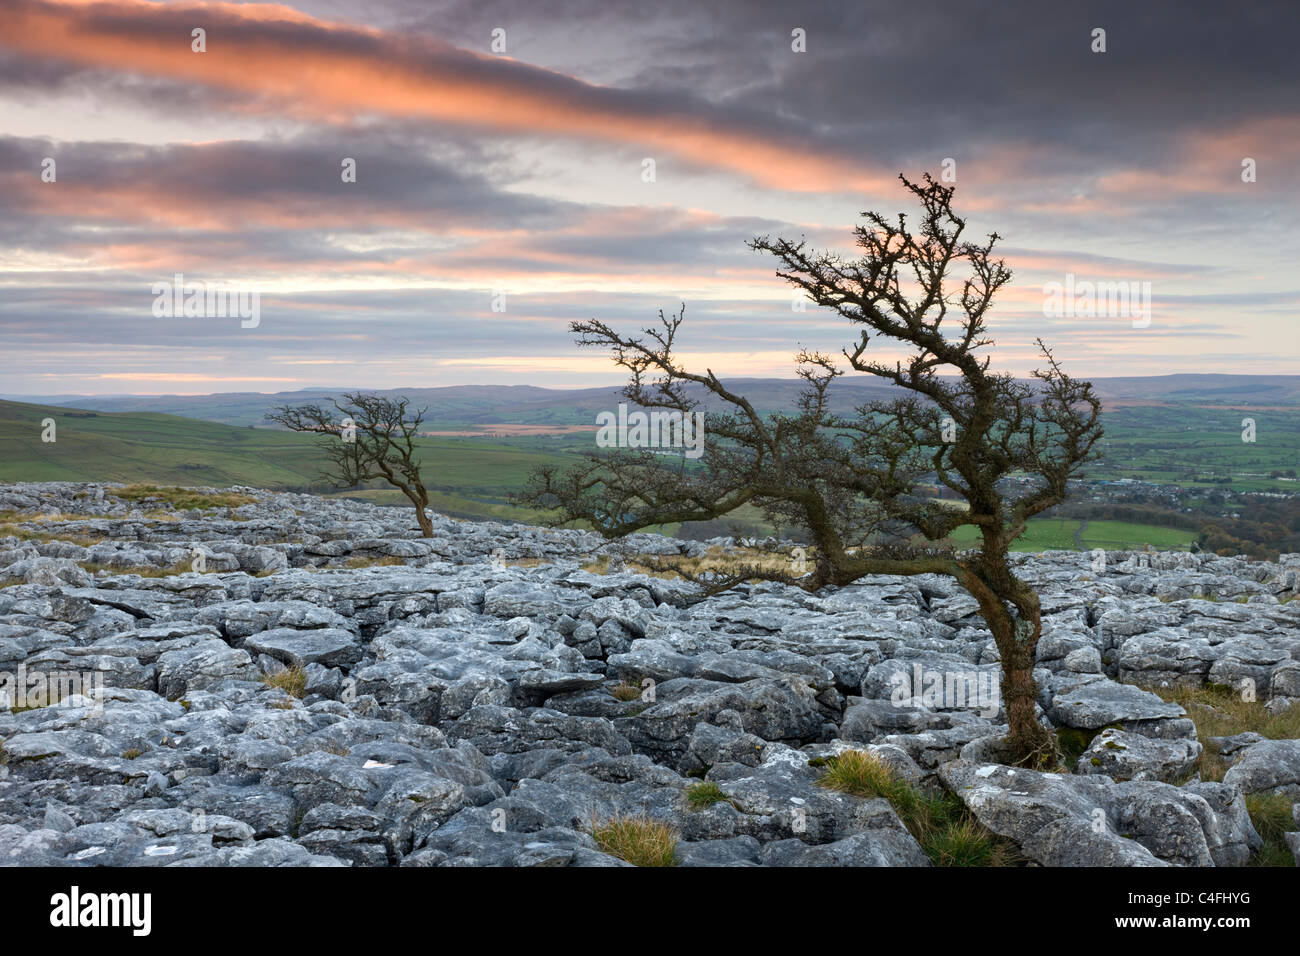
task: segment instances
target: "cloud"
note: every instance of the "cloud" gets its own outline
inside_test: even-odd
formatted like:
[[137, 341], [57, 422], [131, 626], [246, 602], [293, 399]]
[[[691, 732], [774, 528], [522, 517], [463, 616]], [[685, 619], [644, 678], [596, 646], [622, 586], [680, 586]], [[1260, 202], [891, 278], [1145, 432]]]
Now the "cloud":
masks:
[[[818, 191], [834, 180], [845, 190], [862, 191], [886, 184], [893, 176], [885, 169], [873, 169], [847, 155], [829, 155], [811, 147], [804, 124], [746, 111], [722, 111], [699, 99], [604, 87], [508, 58], [466, 50], [430, 37], [402, 35], [317, 19], [280, 5], [219, 3], [162, 5], [141, 0], [112, 0], [94, 3], [15, 0], [7, 44], [27, 58], [53, 59], [84, 68], [109, 71], [130, 63], [129, 72], [229, 92], [238, 98], [240, 109], [288, 114], [316, 121], [347, 122], [371, 114], [420, 119], [513, 135], [563, 136], [633, 148], [648, 156], [679, 156], [693, 163], [743, 174], [772, 188]], [[200, 27], [208, 32], [206, 53], [191, 50], [190, 31]]]
[[[996, 228], [1016, 278], [994, 308], [995, 362], [1022, 373], [1033, 366], [1035, 335], [1068, 345], [1075, 373], [1191, 368], [1226, 345], [1241, 368], [1286, 368], [1298, 306], [1294, 275], [1300, 109], [1291, 57], [1297, 30], [1284, 5], [1090, 4], [1080, 9], [1019, 2], [940, 9], [901, 1], [801, 6], [767, 0], [613, 5], [602, 1], [380, 0], [363, 12], [338, 0], [299, 0], [294, 4], [9, 0], [0, 45], [0, 128], [39, 131], [0, 138], [0, 325], [15, 389], [62, 377], [80, 383], [253, 380], [309, 384], [548, 379], [618, 381], [613, 369], [574, 349], [566, 323], [595, 316], [631, 329], [686, 300], [690, 354], [736, 373], [779, 374], [799, 345], [835, 351], [851, 336], [842, 321], [820, 312], [791, 313], [789, 289], [743, 241], [764, 232], [852, 252], [851, 231], [863, 207], [891, 214], [907, 205], [896, 177], [956, 161], [957, 204], [974, 239]], [[263, 292], [263, 324], [255, 331], [219, 321], [159, 322], [150, 315], [151, 283], [177, 272], [193, 279], [254, 281]], [[1150, 329], [1042, 316], [1042, 284], [1069, 274], [1091, 279], [1151, 282], [1157, 313]], [[491, 29], [508, 29], [508, 56], [486, 51]], [[1092, 26], [1107, 27], [1108, 53], [1087, 51]], [[790, 51], [791, 27], [807, 29], [808, 53]], [[190, 51], [190, 30], [207, 29], [208, 53]], [[41, 182], [41, 160], [57, 159], [58, 183]], [[1257, 182], [1241, 181], [1242, 157], [1258, 160]], [[343, 158], [357, 160], [358, 182], [341, 182]], [[644, 157], [657, 159], [657, 182], [640, 180]], [[493, 291], [507, 291], [507, 312], [491, 310]]]

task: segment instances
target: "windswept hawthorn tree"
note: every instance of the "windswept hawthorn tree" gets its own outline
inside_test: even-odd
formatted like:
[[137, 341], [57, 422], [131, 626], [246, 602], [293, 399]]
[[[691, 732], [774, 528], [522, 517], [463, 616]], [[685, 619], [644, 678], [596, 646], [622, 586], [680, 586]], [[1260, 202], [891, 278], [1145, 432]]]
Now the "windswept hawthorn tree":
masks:
[[[870, 211], [854, 232], [863, 255], [854, 261], [783, 239], [756, 238], [749, 245], [780, 260], [777, 275], [804, 291], [814, 304], [837, 312], [862, 332], [842, 354], [849, 367], [897, 386], [898, 397], [865, 405], [849, 416], [832, 412], [827, 392], [843, 371], [829, 355], [803, 351], [797, 369], [806, 386], [792, 412], [762, 416], [746, 398], [731, 391], [712, 371], [688, 372], [673, 356], [685, 309], [636, 336], [622, 335], [596, 319], [571, 324], [580, 344], [606, 347], [631, 377], [623, 395], [643, 407], [690, 412], [707, 393], [724, 411], [708, 414], [703, 465], [697, 469], [642, 449], [592, 455], [576, 469], [535, 471], [521, 498], [533, 504], [558, 509], [562, 520], [585, 520], [611, 538], [651, 525], [718, 518], [747, 503], [759, 507], [777, 524], [803, 526], [814, 545], [814, 568], [804, 576], [755, 565], [714, 579], [711, 591], [751, 579], [780, 580], [809, 591], [848, 584], [869, 575], [946, 574], [973, 595], [1001, 654], [1002, 696], [1010, 726], [1005, 748], [1010, 762], [1045, 766], [1058, 758], [1057, 738], [1036, 717], [1033, 669], [1041, 627], [1039, 596], [1012, 569], [1007, 552], [1030, 518], [1065, 500], [1068, 480], [1077, 475], [1101, 435], [1100, 404], [1089, 383], [1069, 378], [1040, 339], [1044, 365], [1029, 383], [989, 369], [985, 315], [1012, 273], [991, 253], [999, 237], [992, 233], [983, 244], [962, 240], [966, 223], [951, 211], [952, 190], [926, 175], [923, 184], [899, 177], [923, 210], [914, 231], [903, 213], [895, 221]], [[975, 526], [980, 546], [964, 553], [936, 545], [963, 525]], [[910, 359], [892, 363], [867, 357], [872, 336], [911, 352]], [[936, 481], [966, 501], [965, 509], [934, 502], [922, 484]]]
[[353, 486], [372, 480], [382, 480], [403, 492], [415, 507], [417, 519], [423, 538], [433, 537], [432, 521], [426, 511], [430, 499], [422, 480], [414, 442], [425, 411], [408, 414], [409, 399], [361, 393], [346, 393], [342, 402], [331, 400], [332, 409], [317, 404], [277, 406], [266, 418], [294, 431], [326, 436], [318, 445], [332, 465], [323, 475], [325, 479]]

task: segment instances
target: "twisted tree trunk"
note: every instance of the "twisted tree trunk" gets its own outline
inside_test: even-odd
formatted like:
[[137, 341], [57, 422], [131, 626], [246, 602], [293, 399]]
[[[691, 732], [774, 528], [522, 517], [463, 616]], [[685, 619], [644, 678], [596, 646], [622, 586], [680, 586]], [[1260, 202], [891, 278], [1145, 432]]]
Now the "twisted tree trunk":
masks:
[[414, 489], [407, 487], [402, 488], [407, 497], [411, 500], [415, 508], [417, 521], [423, 538], [433, 538], [433, 529], [431, 520], [426, 511], [429, 501], [427, 492], [422, 484], [417, 484]]
[[1037, 686], [1033, 675], [1037, 645], [1041, 635], [1041, 609], [1037, 593], [1011, 572], [1004, 553], [999, 555], [986, 552], [975, 567], [966, 570], [961, 582], [978, 601], [982, 617], [990, 630], [1001, 659], [1001, 692], [1009, 726], [1006, 748], [1016, 763], [1039, 767], [1054, 766], [1059, 760], [1059, 744], [1055, 735], [1037, 719]]

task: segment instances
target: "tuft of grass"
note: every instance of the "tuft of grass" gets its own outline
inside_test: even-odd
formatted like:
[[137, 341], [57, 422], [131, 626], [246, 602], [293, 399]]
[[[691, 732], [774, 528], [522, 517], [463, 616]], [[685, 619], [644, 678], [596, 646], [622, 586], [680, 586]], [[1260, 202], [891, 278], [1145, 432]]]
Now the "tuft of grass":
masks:
[[1201, 734], [1202, 753], [1188, 778], [1193, 780], [1198, 773], [1201, 780], [1212, 782], [1221, 782], [1230, 766], [1228, 760], [1221, 755], [1217, 746], [1207, 740]]
[[[1248, 701], [1232, 686], [1208, 683], [1198, 687], [1150, 688], [1164, 699], [1182, 705], [1195, 724], [1203, 750], [1195, 768], [1201, 780], [1221, 782], [1230, 764], [1220, 753], [1211, 737], [1223, 737], [1252, 731], [1270, 739], [1291, 739], [1300, 737], [1300, 708], [1296, 707], [1274, 714], [1267, 711], [1262, 700]], [[1264, 843], [1250, 861], [1250, 866], [1294, 866], [1294, 857], [1281, 834], [1295, 829], [1290, 799], [1277, 794], [1258, 793], [1245, 796], [1248, 812]]]
[[1216, 684], [1206, 684], [1200, 687], [1151, 688], [1164, 699], [1182, 705], [1201, 732], [1211, 736], [1226, 736], [1252, 731], [1271, 739], [1290, 739], [1300, 737], [1300, 708], [1293, 707], [1275, 714], [1269, 713], [1265, 708], [1266, 700], [1245, 701], [1237, 690], [1229, 686]]
[[956, 796], [945, 791], [937, 794], [926, 793], [899, 778], [884, 761], [866, 751], [850, 750], [824, 760], [826, 771], [817, 783], [827, 788], [863, 797], [878, 797], [887, 799], [934, 865], [948, 867], [971, 866], [1014, 866], [1022, 862], [1015, 845], [993, 833], [979, 822]]
[[676, 865], [677, 831], [667, 824], [641, 816], [618, 815], [600, 822], [592, 820], [591, 833], [601, 851], [637, 866], [654, 867], [668, 867]]
[[15, 714], [22, 713], [59, 706], [63, 702], [64, 697], [48, 697], [43, 693], [35, 699], [40, 702], [11, 706], [9, 711]]
[[[193, 568], [189, 562], [181, 561], [165, 567], [149, 566], [135, 566], [121, 567], [88, 561], [76, 563], [83, 569], [92, 574], [103, 571], [107, 571], [115, 575], [136, 575], [147, 578], [160, 578], [174, 576], [192, 572]], [[214, 569], [203, 573], [216, 573]]]
[[1293, 867], [1295, 863], [1294, 856], [1282, 835], [1297, 829], [1292, 813], [1292, 800], [1284, 795], [1275, 793], [1257, 793], [1245, 796], [1246, 805], [1253, 824], [1263, 841], [1263, 845], [1250, 862], [1250, 866], [1277, 867]]
[[[757, 548], [737, 547], [727, 550], [714, 546], [703, 557], [669, 556], [634, 556], [626, 559], [624, 565], [626, 571], [669, 580], [695, 577], [707, 572], [725, 575], [741, 574], [758, 570], [791, 573], [791, 556], [785, 553]], [[611, 562], [609, 555], [603, 554], [581, 566], [583, 570], [598, 574], [608, 574]], [[808, 567], [812, 567], [815, 549], [805, 547], [805, 561]]]
[[971, 818], [963, 818], [934, 831], [925, 848], [936, 866], [953, 867], [986, 867], [995, 865], [998, 849], [987, 830]]
[[258, 499], [250, 495], [231, 492], [206, 492], [195, 489], [175, 486], [161, 486], [145, 484], [132, 484], [120, 488], [110, 489], [108, 493], [117, 498], [129, 501], [160, 502], [179, 510], [199, 509], [208, 510], [224, 507], [233, 508], [253, 503]]
[[100, 543], [106, 539], [107, 535], [54, 530], [36, 530], [22, 525], [42, 525], [64, 521], [84, 521], [86, 516], [70, 515], [24, 515], [12, 510], [0, 512], [0, 538], [13, 537], [22, 540], [47, 542], [56, 540], [73, 543], [86, 547]]
[[374, 557], [355, 556], [349, 558], [344, 566], [349, 569], [356, 569], [380, 566], [396, 566], [405, 564], [403, 558], [391, 556]]
[[144, 754], [144, 750], [133, 748], [126, 750], [121, 754], [122, 758], [130, 760], [136, 759]]
[[688, 786], [686, 792], [687, 801], [692, 810], [702, 810], [720, 802], [731, 802], [717, 783], [712, 781], [704, 781]]
[[610, 689], [611, 695], [621, 701], [628, 702], [638, 699], [641, 695], [641, 689], [634, 684], [622, 682]]
[[882, 797], [890, 799], [911, 788], [904, 781], [900, 780], [880, 758], [866, 751], [849, 750], [825, 759], [826, 772], [818, 782], [826, 788], [865, 797]]
[[264, 675], [260, 680], [269, 687], [277, 688], [286, 692], [292, 697], [299, 699], [305, 696], [305, 690], [307, 679], [303, 668], [295, 666]]
[[1165, 700], [1181, 705], [1195, 724], [1204, 751], [1195, 768], [1202, 780], [1221, 781], [1230, 764], [1219, 754], [1217, 747], [1209, 738], [1230, 736], [1251, 731], [1270, 739], [1291, 739], [1300, 737], [1300, 706], [1274, 714], [1267, 712], [1264, 700], [1244, 701], [1240, 692], [1230, 686], [1208, 683], [1198, 687], [1153, 687], [1149, 689]]

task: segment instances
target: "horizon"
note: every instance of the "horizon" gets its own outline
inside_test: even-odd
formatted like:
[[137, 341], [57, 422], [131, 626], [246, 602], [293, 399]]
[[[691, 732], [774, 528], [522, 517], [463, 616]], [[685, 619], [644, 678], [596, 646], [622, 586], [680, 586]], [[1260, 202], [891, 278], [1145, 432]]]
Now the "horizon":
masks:
[[[730, 377], [790, 378], [801, 346], [838, 355], [857, 331], [831, 311], [798, 307], [771, 259], [744, 247], [754, 235], [805, 236], [813, 248], [849, 253], [862, 210], [916, 215], [897, 177], [931, 174], [952, 186], [971, 240], [999, 232], [999, 251], [1016, 276], [989, 312], [994, 367], [1025, 377], [1038, 363], [1032, 342], [1041, 335], [1074, 377], [1288, 373], [1296, 367], [1298, 177], [1300, 161], [1300, 88], [1292, 64], [1294, 11], [1279, 2], [1236, 12], [1211, 3], [1146, 5], [1139, 12], [1110, 0], [1062, 10], [1020, 1], [989, 10], [913, 8], [899, 0], [792, 11], [777, 2], [663, 3], [650, 12], [581, 0], [546, 5], [443, 0], [432, 7], [382, 0], [362, 12], [332, 0], [266, 4], [102, 0], [89, 17], [85, 0], [15, 0], [0, 46], [0, 338], [7, 348], [7, 394], [186, 395], [327, 388], [344, 379], [372, 389], [528, 382], [539, 387], [599, 387], [622, 378], [604, 354], [578, 349], [566, 326], [592, 317], [632, 330], [685, 303], [680, 361]], [[258, 316], [188, 318], [157, 306], [201, 285], [210, 296], [247, 292]], [[1054, 293], [1086, 284], [1106, 309], [1048, 307]], [[1140, 300], [1141, 322], [1104, 297], [1117, 289]], [[873, 356], [891, 362], [902, 355], [876, 343]]]
[[[408, 385], [389, 388], [353, 385], [319, 385], [273, 391], [237, 390], [210, 392], [177, 392], [51, 393], [0, 393], [0, 401], [22, 402], [28, 399], [82, 398], [106, 399], [117, 398], [184, 398], [247, 395], [264, 396], [326, 390], [340, 392], [366, 392], [401, 391], [405, 389], [474, 388], [532, 388], [561, 392], [573, 392], [607, 388], [621, 389], [624, 383], [620, 381], [579, 386], [537, 385], [531, 383], [469, 382], [452, 385]], [[1097, 382], [1137, 379], [1185, 378], [1213, 376], [1239, 378], [1287, 378], [1300, 380], [1300, 373], [1212, 373], [1179, 372], [1151, 375], [1095, 376], [1089, 380]], [[732, 381], [799, 383], [799, 377], [726, 375], [722, 379]], [[841, 379], [841, 386], [878, 384], [882, 387], [890, 387], [887, 383], [868, 375], [855, 373]], [[940, 378], [958, 378], [958, 376], [940, 376]]]

